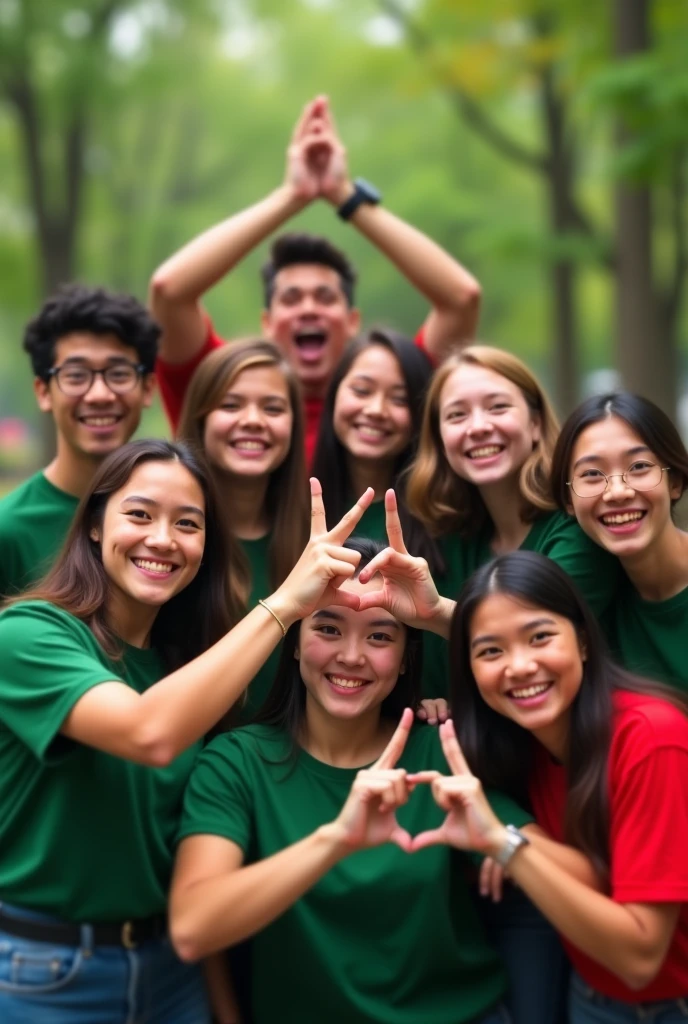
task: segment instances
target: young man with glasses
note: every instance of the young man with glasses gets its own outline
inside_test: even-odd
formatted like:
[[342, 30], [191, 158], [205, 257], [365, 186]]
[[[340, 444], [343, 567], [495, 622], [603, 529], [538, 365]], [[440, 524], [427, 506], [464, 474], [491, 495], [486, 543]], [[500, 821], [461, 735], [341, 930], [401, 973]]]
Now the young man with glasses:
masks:
[[131, 297], [71, 284], [50, 297], [25, 329], [24, 349], [29, 353], [35, 377], [34, 389], [40, 410], [53, 416], [57, 435], [56, 456], [45, 469], [36, 473], [0, 502], [0, 598], [20, 592], [46, 572], [63, 542], [80, 499], [104, 457], [131, 438], [139, 423], [142, 409], [150, 404], [154, 384], [153, 371], [160, 329], [141, 304]]

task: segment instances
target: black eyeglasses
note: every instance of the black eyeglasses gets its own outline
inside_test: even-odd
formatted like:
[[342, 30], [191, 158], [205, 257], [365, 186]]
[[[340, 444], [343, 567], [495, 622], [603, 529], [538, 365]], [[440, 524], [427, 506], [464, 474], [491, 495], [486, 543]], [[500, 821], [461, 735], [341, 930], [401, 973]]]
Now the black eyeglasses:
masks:
[[132, 390], [145, 372], [145, 368], [143, 364], [136, 365], [125, 360], [108, 366], [103, 369], [94, 369], [88, 366], [75, 363], [53, 368], [46, 373], [48, 378], [55, 378], [58, 388], [66, 395], [73, 397], [79, 397], [85, 395], [91, 388], [96, 377], [100, 375], [110, 391], [116, 394], [123, 394]]

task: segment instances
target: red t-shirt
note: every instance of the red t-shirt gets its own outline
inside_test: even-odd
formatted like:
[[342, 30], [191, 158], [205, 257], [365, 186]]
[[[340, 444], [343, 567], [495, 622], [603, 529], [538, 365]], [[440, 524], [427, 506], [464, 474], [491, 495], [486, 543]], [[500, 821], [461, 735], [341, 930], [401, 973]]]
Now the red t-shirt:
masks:
[[[678, 921], [665, 962], [654, 981], [641, 990], [631, 990], [620, 979], [564, 940], [569, 955], [577, 971], [592, 988], [605, 995], [628, 1003], [674, 999], [688, 996], [688, 718], [665, 700], [618, 690], [614, 695], [614, 723], [608, 773], [610, 816], [611, 896], [618, 903], [681, 903]], [[531, 802], [538, 824], [556, 839], [562, 842], [567, 783], [563, 766], [554, 763], [544, 748], [539, 749], [530, 788]]]
[[[208, 354], [227, 342], [216, 334], [211, 320], [207, 318], [207, 335], [203, 346], [191, 360], [181, 364], [170, 364], [158, 356], [155, 369], [164, 409], [174, 435], [178, 428], [185, 395], [194, 372]], [[304, 402], [305, 410], [305, 449], [306, 463], [309, 468], [312, 463], [324, 404], [323, 398], [306, 398]], [[424, 330], [422, 326], [415, 338], [415, 343], [425, 351]]]

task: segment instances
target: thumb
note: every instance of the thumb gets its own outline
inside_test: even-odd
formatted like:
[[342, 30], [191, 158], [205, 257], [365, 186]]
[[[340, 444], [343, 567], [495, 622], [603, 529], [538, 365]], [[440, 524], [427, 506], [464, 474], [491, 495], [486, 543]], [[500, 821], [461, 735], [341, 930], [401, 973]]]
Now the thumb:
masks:
[[426, 831], [418, 834], [412, 839], [410, 852], [416, 852], [427, 847], [435, 845], [444, 845], [445, 841], [442, 829], [441, 827], [436, 829]]

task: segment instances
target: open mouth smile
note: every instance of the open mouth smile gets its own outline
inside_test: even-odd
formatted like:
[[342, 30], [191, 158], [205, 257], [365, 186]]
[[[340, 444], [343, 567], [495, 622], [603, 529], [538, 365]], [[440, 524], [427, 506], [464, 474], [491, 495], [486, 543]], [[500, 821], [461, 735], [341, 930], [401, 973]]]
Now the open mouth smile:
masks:
[[131, 560], [138, 569], [148, 575], [160, 578], [165, 578], [169, 576], [180, 567], [175, 564], [170, 562], [150, 559], [138, 558], [132, 558]]
[[551, 681], [512, 689], [506, 692], [508, 697], [519, 704], [527, 706], [540, 703], [545, 695], [552, 688], [553, 684]]
[[469, 449], [466, 453], [467, 457], [472, 460], [488, 459], [499, 455], [505, 449], [505, 445], [491, 444]]
[[328, 672], [325, 676], [332, 687], [339, 692], [344, 691], [349, 693], [353, 693], [360, 690], [372, 681], [357, 677], [349, 677], [337, 675]]

